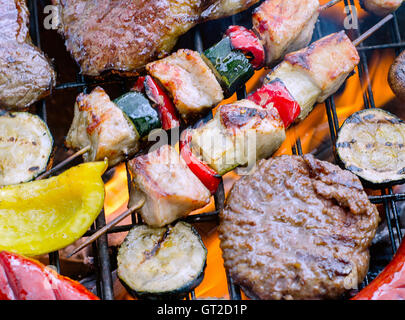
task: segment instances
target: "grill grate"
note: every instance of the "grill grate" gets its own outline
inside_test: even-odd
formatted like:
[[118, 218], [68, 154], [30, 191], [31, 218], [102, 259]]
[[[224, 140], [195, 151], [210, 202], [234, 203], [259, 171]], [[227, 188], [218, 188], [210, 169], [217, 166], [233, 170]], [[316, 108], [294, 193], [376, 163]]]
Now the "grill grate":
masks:
[[[369, 73], [366, 52], [390, 48], [394, 48], [397, 54], [405, 48], [405, 43], [402, 39], [396, 13], [390, 23], [390, 43], [367, 45], [361, 44], [358, 48], [361, 60], [358, 69], [361, 85], [367, 84], [366, 89], [363, 94], [364, 108], [376, 107], [371, 86], [369, 80]], [[405, 194], [395, 194], [392, 188], [380, 189], [380, 195], [369, 196], [371, 203], [383, 205], [386, 216], [386, 221], [390, 238], [392, 254], [396, 251], [402, 239], [402, 234], [399, 223], [399, 217], [397, 203], [405, 200]], [[97, 295], [106, 300], [114, 300], [112, 274], [108, 250], [107, 235], [103, 235], [93, 245], [95, 259], [97, 282]], [[97, 85], [120, 84], [124, 92], [127, 85], [126, 79], [118, 78], [112, 78], [104, 81], [89, 81], [78, 73], [76, 82], [58, 84], [54, 89], [60, 91], [74, 88], [86, 92], [88, 87]], [[221, 182], [218, 191], [214, 196], [215, 204], [215, 211], [186, 217], [184, 220], [190, 223], [218, 221], [218, 213], [224, 207], [225, 199], [225, 192], [223, 182]], [[41, 47], [38, 7], [38, 2], [34, 0], [28, 0], [28, 5], [31, 16], [30, 34], [35, 45]], [[331, 139], [333, 147], [339, 128], [339, 123], [333, 95], [325, 103]], [[108, 233], [116, 233], [129, 231], [133, 225], [142, 223], [139, 214], [132, 214], [132, 225], [122, 225], [112, 228]], [[227, 275], [228, 286], [230, 299], [235, 300], [241, 299], [241, 289], [233, 283], [232, 279]], [[194, 48], [200, 53], [203, 49], [203, 36], [200, 27], [195, 27], [194, 32]], [[89, 236], [106, 224], [104, 210], [103, 210], [90, 230], [83, 236]], [[42, 100], [36, 104], [37, 114], [45, 121], [47, 120], [46, 101]], [[50, 264], [55, 266], [59, 273], [60, 269], [59, 252], [49, 253]], [[321, 22], [317, 21], [314, 38], [320, 38], [326, 34], [322, 32]], [[299, 137], [292, 149], [293, 154], [302, 154], [302, 149]], [[238, 100], [246, 97], [246, 88], [242, 88], [237, 93]], [[344, 0], [345, 6], [355, 8], [354, 0]], [[361, 30], [357, 29], [351, 39], [356, 38], [361, 34]], [[356, 12], [351, 10], [346, 15], [356, 18]], [[226, 21], [236, 25], [236, 16]], [[195, 293], [193, 290], [187, 299], [196, 299]], [[368, 274], [364, 284], [368, 283], [370, 279]]]

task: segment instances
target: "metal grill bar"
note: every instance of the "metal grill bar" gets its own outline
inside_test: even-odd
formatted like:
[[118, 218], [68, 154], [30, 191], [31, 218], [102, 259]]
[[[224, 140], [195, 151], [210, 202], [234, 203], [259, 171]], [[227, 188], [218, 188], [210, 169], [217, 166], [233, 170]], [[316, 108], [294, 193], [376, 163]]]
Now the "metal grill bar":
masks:
[[[361, 44], [358, 49], [361, 59], [358, 70], [362, 87], [366, 84], [367, 89], [363, 92], [364, 108], [376, 107], [369, 78], [369, 73], [366, 53], [375, 50], [393, 48], [398, 52], [405, 47], [405, 43], [402, 39], [396, 15], [391, 22], [391, 32], [392, 42], [384, 44], [370, 45]], [[393, 254], [402, 239], [402, 234], [399, 224], [399, 217], [396, 202], [405, 201], [405, 194], [395, 194], [390, 187], [387, 191], [383, 189], [380, 196], [370, 196], [369, 198], [372, 203], [383, 205], [386, 213], [387, 223], [391, 241]], [[107, 300], [113, 299], [113, 288], [107, 238], [107, 234], [92, 245], [95, 253], [97, 279], [97, 294]], [[218, 214], [224, 206], [225, 200], [225, 191], [222, 181], [214, 197], [215, 203], [215, 211], [187, 217], [183, 220], [192, 223], [214, 221], [218, 221]], [[113, 79], [106, 81], [89, 81], [78, 73], [76, 82], [58, 84], [54, 89], [57, 90], [80, 89], [86, 92], [88, 87], [121, 83], [126, 83], [127, 80], [120, 79]], [[337, 115], [335, 102], [332, 95], [325, 103], [332, 143], [334, 147], [339, 128], [339, 120]], [[38, 9], [37, 1], [29, 0], [28, 3], [31, 14], [31, 34], [34, 44], [41, 46]], [[135, 225], [143, 222], [139, 214], [133, 214], [131, 225], [121, 225], [113, 228], [107, 233], [127, 232]], [[241, 292], [227, 273], [228, 286], [230, 299], [241, 299]], [[194, 34], [194, 47], [197, 51], [202, 52], [203, 46], [201, 29], [197, 27]], [[84, 236], [88, 236], [105, 225], [104, 209], [93, 226]], [[37, 112], [46, 122], [46, 103], [44, 99], [37, 104]], [[49, 253], [49, 260], [60, 272], [59, 252]], [[293, 154], [302, 154], [302, 149], [299, 137], [292, 148]], [[238, 99], [246, 98], [246, 87], [237, 92]], [[316, 31], [319, 38], [323, 35], [319, 21], [316, 26]], [[350, 5], [354, 7], [354, 0], [344, 0], [346, 6]], [[189, 299], [196, 299], [194, 290], [190, 295]], [[231, 22], [236, 25], [236, 17], [232, 16]], [[130, 188], [130, 177], [128, 172], [128, 188]], [[355, 16], [356, 12], [350, 12], [346, 14]], [[361, 30], [356, 30], [358, 36]]]

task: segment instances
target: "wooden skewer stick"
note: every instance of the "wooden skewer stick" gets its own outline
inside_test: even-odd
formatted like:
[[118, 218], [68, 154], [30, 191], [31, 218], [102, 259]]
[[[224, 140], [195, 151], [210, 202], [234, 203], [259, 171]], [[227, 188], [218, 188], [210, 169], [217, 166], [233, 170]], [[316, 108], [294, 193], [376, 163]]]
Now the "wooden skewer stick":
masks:
[[365, 40], [368, 38], [379, 29], [386, 23], [395, 17], [391, 14], [389, 14], [375, 25], [371, 28], [365, 32], [356, 39], [353, 41], [353, 45], [357, 47], [360, 44]]
[[319, 11], [322, 11], [334, 6], [335, 5], [343, 0], [332, 0], [330, 1], [325, 4], [321, 6], [320, 5]]
[[67, 257], [68, 258], [69, 258], [87, 246], [92, 243], [98, 238], [106, 233], [113, 227], [131, 214], [142, 207], [145, 203], [145, 199], [143, 197], [138, 203], [127, 210], [123, 213], [118, 216], [103, 227], [92, 235], [86, 239], [86, 241], [71, 252]]
[[48, 177], [62, 168], [70, 162], [87, 152], [90, 148], [90, 146], [86, 146], [61, 162], [51, 169], [38, 176], [35, 180], [39, 180], [44, 179]]

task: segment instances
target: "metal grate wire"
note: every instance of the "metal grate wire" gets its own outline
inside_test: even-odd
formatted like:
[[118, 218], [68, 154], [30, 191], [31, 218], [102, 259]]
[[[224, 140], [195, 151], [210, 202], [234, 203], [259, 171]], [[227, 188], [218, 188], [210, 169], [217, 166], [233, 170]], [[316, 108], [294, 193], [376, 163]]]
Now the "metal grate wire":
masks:
[[[382, 44], [370, 45], [361, 44], [358, 48], [361, 60], [357, 70], [359, 74], [362, 87], [365, 83], [367, 88], [363, 94], [364, 108], [376, 107], [371, 86], [369, 80], [369, 72], [366, 52], [390, 48], [395, 49], [397, 54], [405, 48], [405, 43], [402, 39], [396, 13], [390, 23], [391, 42]], [[380, 190], [380, 195], [368, 197], [372, 203], [383, 205], [386, 215], [386, 221], [390, 237], [392, 254], [394, 254], [402, 239], [402, 233], [400, 228], [397, 202], [405, 200], [405, 194], [395, 194], [392, 188]], [[114, 299], [112, 275], [107, 235], [99, 239], [93, 246], [95, 257], [97, 280], [97, 293], [102, 299], [109, 300]], [[124, 92], [126, 88], [126, 80], [121, 78], [112, 78], [107, 80], [97, 81], [88, 80], [78, 73], [76, 82], [58, 84], [54, 89], [62, 91], [68, 89], [76, 88], [80, 91], [86, 92], [87, 88], [91, 86], [121, 83]], [[214, 196], [215, 204], [215, 211], [186, 217], [182, 220], [190, 223], [218, 221], [218, 215], [225, 202], [225, 192], [223, 182], [221, 182], [217, 192]], [[36, 0], [28, 0], [28, 5], [31, 15], [30, 33], [34, 44], [41, 48], [40, 29], [39, 25], [38, 4]], [[333, 147], [339, 130], [339, 122], [333, 95], [325, 103], [332, 144]], [[138, 214], [132, 214], [132, 224], [117, 226], [111, 229], [108, 233], [117, 233], [129, 231], [135, 225], [143, 222]], [[230, 300], [241, 300], [241, 290], [227, 273], [228, 286]], [[194, 32], [194, 49], [200, 52], [203, 50], [203, 35], [200, 27], [195, 27]], [[103, 209], [94, 225], [84, 236], [89, 236], [105, 225], [105, 215]], [[43, 120], [47, 121], [46, 102], [42, 100], [36, 104], [36, 110]], [[49, 253], [49, 261], [60, 272], [59, 252]], [[299, 137], [292, 149], [293, 154], [302, 154], [302, 149]], [[322, 30], [319, 20], [316, 26], [316, 37], [320, 38], [325, 35]], [[237, 98], [242, 99], [246, 97], [246, 87], [237, 91]], [[345, 5], [354, 7], [354, 0], [344, 0]], [[187, 299], [196, 299], [195, 291], [192, 291]], [[349, 11], [346, 16], [351, 15], [356, 18], [356, 12]], [[235, 15], [229, 20], [233, 25], [236, 21]], [[355, 38], [360, 34], [362, 30], [355, 30]], [[128, 181], [130, 177], [127, 169]], [[367, 277], [365, 284], [369, 281]]]

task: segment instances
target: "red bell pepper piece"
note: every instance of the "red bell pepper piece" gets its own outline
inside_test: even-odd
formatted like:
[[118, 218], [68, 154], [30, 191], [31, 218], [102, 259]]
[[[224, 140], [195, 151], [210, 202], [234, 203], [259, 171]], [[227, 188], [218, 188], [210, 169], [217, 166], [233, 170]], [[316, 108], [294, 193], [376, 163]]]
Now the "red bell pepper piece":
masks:
[[146, 94], [150, 100], [156, 104], [162, 124], [162, 129], [167, 130], [180, 126], [180, 122], [175, 108], [173, 103], [166, 93], [160, 86], [150, 75], [146, 76], [144, 81], [145, 89]]
[[139, 76], [137, 80], [133, 87], [132, 87], [131, 91], [144, 92], [145, 88], [144, 86], [145, 78], [144, 76]]
[[99, 298], [93, 294], [80, 284], [66, 277], [59, 275], [53, 270], [34, 260], [24, 257], [20, 255], [3, 251], [0, 254], [0, 300], [99, 300]]
[[230, 39], [232, 46], [234, 49], [242, 51], [244, 54], [252, 56], [251, 63], [254, 69], [259, 69], [264, 66], [265, 58], [265, 51], [263, 45], [253, 31], [241, 26], [236, 26], [232, 25], [227, 29], [226, 34]]
[[190, 145], [191, 141], [191, 130], [184, 130], [179, 143], [180, 153], [183, 158], [190, 169], [200, 180], [209, 191], [214, 194], [218, 188], [219, 184], [221, 181], [221, 177], [218, 173], [196, 157], [192, 152]]
[[252, 101], [257, 104], [265, 108], [271, 104], [277, 109], [283, 121], [285, 128], [288, 128], [295, 120], [299, 115], [301, 111], [300, 105], [295, 100], [289, 92], [283, 83], [279, 80], [276, 80], [264, 85], [253, 94], [249, 95], [247, 99]]
[[352, 300], [405, 300], [405, 241], [403, 240], [401, 245], [398, 249], [393, 259], [383, 271], [367, 286], [358, 293]]

